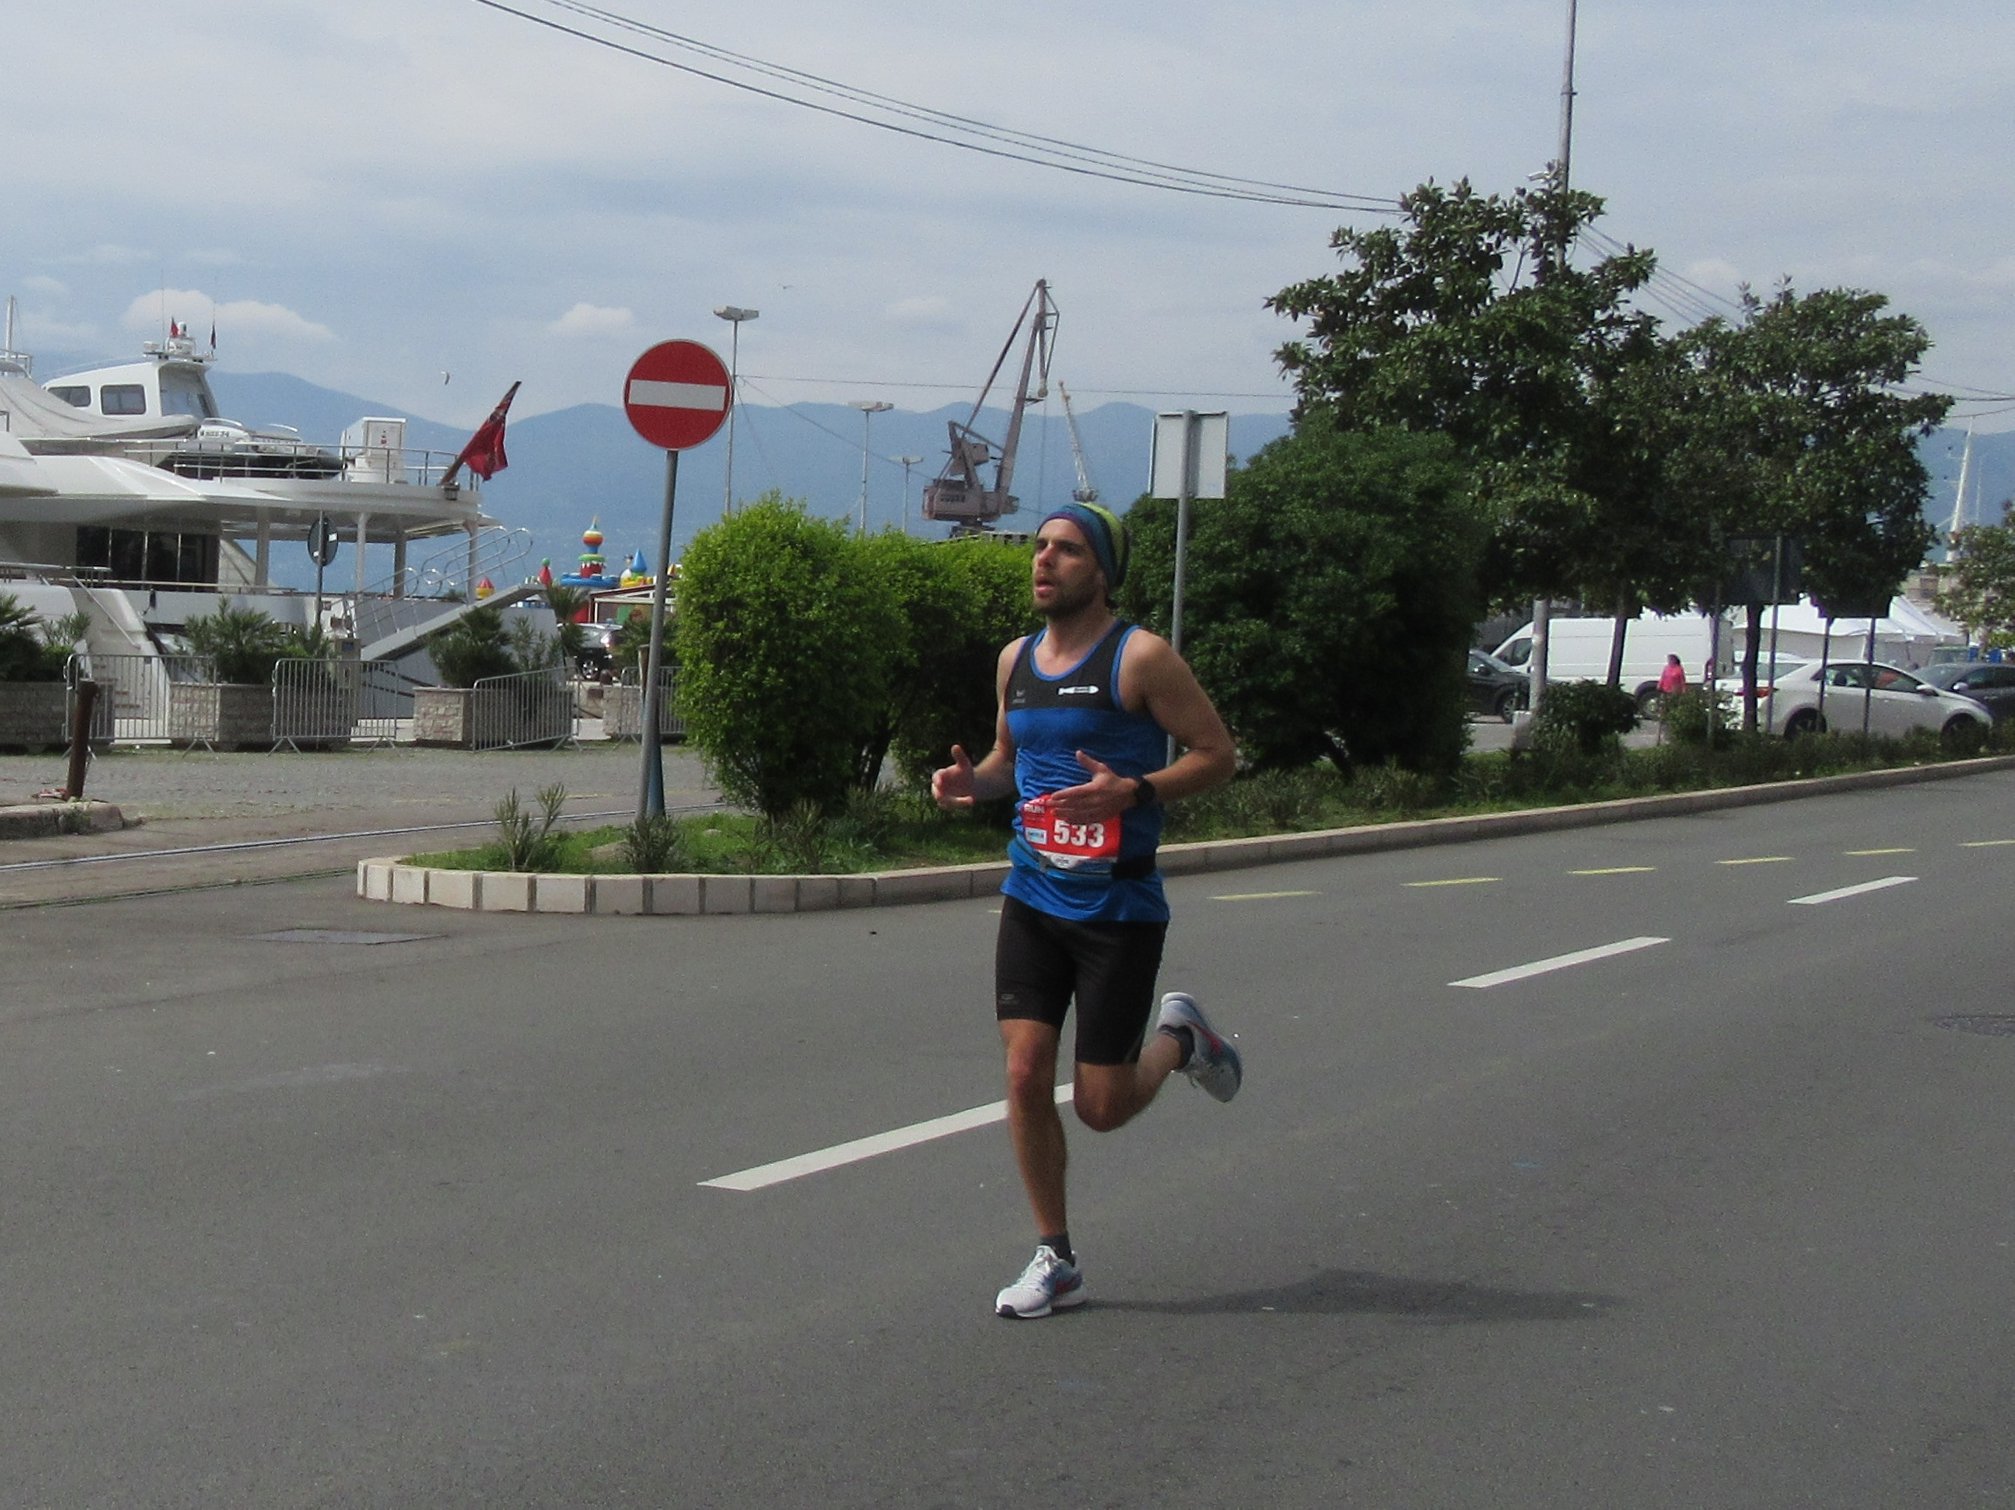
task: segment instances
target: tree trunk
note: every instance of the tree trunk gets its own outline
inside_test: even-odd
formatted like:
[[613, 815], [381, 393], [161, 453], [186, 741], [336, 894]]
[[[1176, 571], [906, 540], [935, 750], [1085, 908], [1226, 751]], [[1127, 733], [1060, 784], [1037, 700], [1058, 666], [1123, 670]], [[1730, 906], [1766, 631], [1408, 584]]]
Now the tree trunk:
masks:
[[1632, 605], [1627, 594], [1619, 592], [1616, 604], [1611, 647], [1606, 680], [1606, 685], [1613, 689], [1619, 687], [1627, 633]]
[[1745, 644], [1739, 670], [1742, 692], [1742, 729], [1747, 734], [1755, 734], [1758, 723], [1757, 672], [1762, 631], [1763, 604], [1750, 603], [1745, 606]]

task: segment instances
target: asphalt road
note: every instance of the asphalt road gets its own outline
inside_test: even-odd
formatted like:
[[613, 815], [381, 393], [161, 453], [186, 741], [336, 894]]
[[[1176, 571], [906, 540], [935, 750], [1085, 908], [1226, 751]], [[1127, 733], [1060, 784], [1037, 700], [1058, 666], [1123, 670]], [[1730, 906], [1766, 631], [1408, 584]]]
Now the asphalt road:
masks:
[[1032, 1240], [1002, 1129], [987, 1125], [746, 1191], [702, 1184], [993, 1103], [1001, 1093], [987, 999], [991, 903], [774, 917], [607, 919], [459, 913], [362, 903], [330, 878], [8, 912], [0, 1085], [5, 1121], [0, 1506], [568, 1505], [2005, 1506], [2015, 1499], [2009, 1295], [2015, 1286], [2015, 1044], [2000, 949], [2015, 853], [2015, 773], [1731, 812], [1181, 880], [1165, 981], [1195, 990], [1247, 1047], [1247, 1089], [1227, 1107], [1178, 1082], [1130, 1129], [1073, 1138], [1073, 1224], [1093, 1302], [1034, 1324], [988, 1314]]

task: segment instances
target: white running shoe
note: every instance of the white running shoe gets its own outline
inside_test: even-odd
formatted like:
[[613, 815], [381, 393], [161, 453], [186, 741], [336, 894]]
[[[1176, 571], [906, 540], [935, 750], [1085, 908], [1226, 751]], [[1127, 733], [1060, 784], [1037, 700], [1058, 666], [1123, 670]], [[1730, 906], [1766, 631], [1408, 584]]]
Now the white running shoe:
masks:
[[1161, 1030], [1188, 1028], [1195, 1048], [1180, 1072], [1218, 1101], [1227, 1102], [1237, 1094], [1242, 1082], [1242, 1058], [1236, 1047], [1212, 1028], [1193, 997], [1183, 992], [1169, 992], [1162, 998], [1157, 1026]]
[[1055, 1309], [1065, 1309], [1082, 1304], [1087, 1297], [1082, 1273], [1075, 1265], [1068, 1263], [1046, 1244], [1041, 1244], [1017, 1281], [1000, 1291], [995, 1304], [996, 1315], [1019, 1319], [1036, 1319], [1047, 1316]]

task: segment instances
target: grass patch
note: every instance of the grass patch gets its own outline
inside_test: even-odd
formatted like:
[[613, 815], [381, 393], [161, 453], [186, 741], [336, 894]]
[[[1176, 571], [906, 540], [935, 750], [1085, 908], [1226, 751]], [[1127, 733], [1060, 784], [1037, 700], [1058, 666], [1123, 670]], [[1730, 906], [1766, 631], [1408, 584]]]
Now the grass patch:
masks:
[[[1948, 752], [1929, 731], [1899, 741], [1835, 732], [1798, 738], [1738, 736], [1722, 747], [1683, 742], [1630, 750], [1614, 739], [1592, 753], [1569, 741], [1523, 753], [1472, 753], [1445, 779], [1388, 766], [1342, 774], [1327, 766], [1244, 775], [1227, 786], [1170, 806], [1163, 842], [1178, 843], [1351, 827], [1427, 817], [1461, 816], [1756, 784], [1857, 771], [1934, 764], [1965, 754], [2015, 751], [2015, 730], [1996, 730], [1982, 752]], [[564, 874], [625, 873], [666, 869], [706, 874], [841, 874], [987, 862], [1004, 859], [1008, 804], [998, 803], [974, 816], [943, 815], [922, 794], [882, 792], [856, 797], [843, 814], [828, 818], [804, 808], [773, 821], [737, 814], [702, 815], [577, 832], [550, 831], [539, 835], [537, 869]], [[502, 871], [525, 859], [525, 818], [516, 816], [517, 828], [478, 848], [412, 856], [409, 863], [445, 869]]]

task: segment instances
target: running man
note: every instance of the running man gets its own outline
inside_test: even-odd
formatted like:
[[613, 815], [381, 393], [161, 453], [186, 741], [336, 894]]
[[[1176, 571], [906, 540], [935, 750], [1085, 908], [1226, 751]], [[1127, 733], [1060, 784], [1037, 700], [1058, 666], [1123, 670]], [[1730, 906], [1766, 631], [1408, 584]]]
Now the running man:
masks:
[[[1078, 1119], [1095, 1131], [1116, 1130], [1144, 1110], [1171, 1073], [1181, 1072], [1219, 1101], [1229, 1101], [1242, 1083], [1242, 1059], [1185, 992], [1153, 998], [1169, 914], [1155, 860], [1164, 804], [1228, 781], [1235, 761], [1232, 738], [1189, 668], [1164, 638], [1117, 620], [1110, 603], [1128, 568], [1129, 540], [1125, 524], [1102, 506], [1071, 503], [1050, 513], [1038, 528], [1031, 593], [1046, 627], [1005, 647], [998, 660], [995, 744], [976, 765], [960, 747], [932, 779], [933, 797], [947, 811], [1012, 794], [1019, 796], [996, 953], [996, 1013], [1005, 1051], [1009, 1132], [1038, 1233], [1036, 1253], [1021, 1276], [996, 1297], [998, 1315], [1031, 1319], [1083, 1303], [1087, 1291], [1069, 1239], [1065, 1200], [1066, 1142], [1054, 1091], [1062, 1027], [1074, 997], [1077, 1009], [1073, 1105]], [[1184, 753], [1166, 763], [1169, 736]]]

